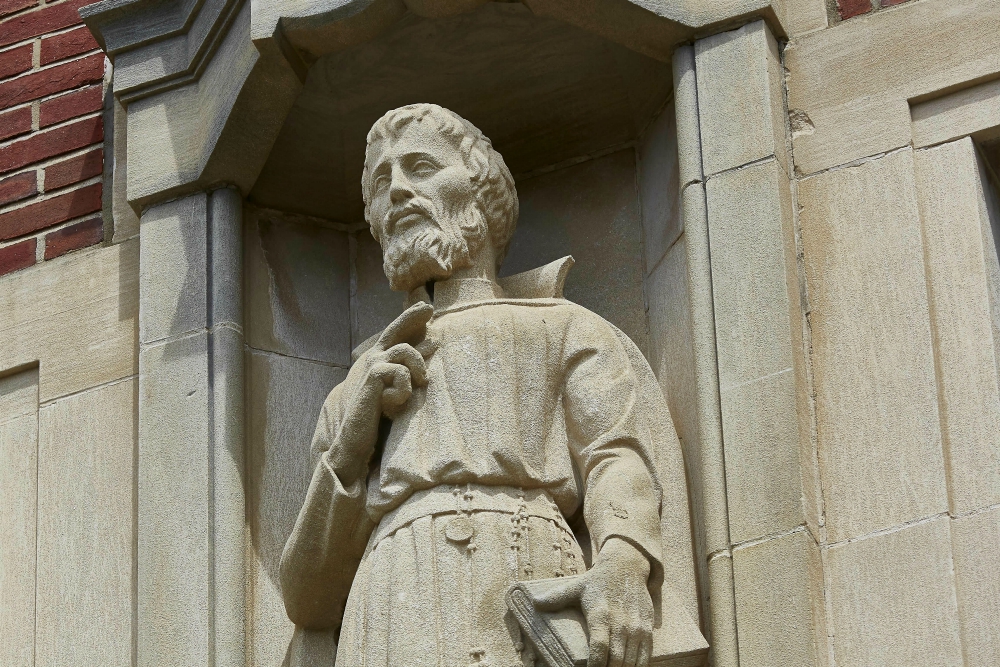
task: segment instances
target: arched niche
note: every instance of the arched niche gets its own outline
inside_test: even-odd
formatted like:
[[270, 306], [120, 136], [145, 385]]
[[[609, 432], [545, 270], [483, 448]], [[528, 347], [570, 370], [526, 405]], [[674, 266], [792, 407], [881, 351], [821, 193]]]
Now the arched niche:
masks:
[[[351, 349], [383, 327], [402, 310], [402, 295], [390, 291], [381, 268], [381, 252], [365, 224], [360, 182], [367, 130], [385, 111], [408, 103], [431, 102], [456, 111], [482, 129], [505, 159], [515, 177], [521, 204], [519, 226], [501, 274], [531, 269], [569, 254], [578, 260], [567, 281], [566, 296], [600, 314], [628, 333], [655, 365], [667, 332], [650, 332], [647, 292], [654, 289], [653, 317], [664, 318], [663, 291], [674, 291], [676, 332], [682, 332], [686, 294], [683, 267], [665, 280], [655, 271], [681, 232], [671, 66], [553, 17], [540, 17], [518, 3], [486, 3], [470, 12], [441, 19], [408, 14], [372, 40], [315, 59], [248, 196], [244, 227], [249, 385], [249, 463], [248, 514], [251, 518], [253, 584], [251, 650], [273, 665], [288, 650], [292, 629], [283, 612], [277, 586], [278, 561], [309, 481], [308, 443], [323, 396], [345, 374]], [[685, 402], [678, 398], [671, 407], [680, 411]]]

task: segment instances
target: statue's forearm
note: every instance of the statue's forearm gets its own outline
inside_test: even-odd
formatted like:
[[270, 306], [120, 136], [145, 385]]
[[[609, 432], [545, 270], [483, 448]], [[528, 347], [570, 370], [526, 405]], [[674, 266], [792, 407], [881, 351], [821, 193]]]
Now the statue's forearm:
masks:
[[321, 460], [314, 472], [305, 502], [283, 552], [280, 567], [280, 577], [285, 606], [290, 619], [298, 625], [316, 629], [334, 627], [339, 624], [351, 583], [373, 527], [368, 517], [364, 483], [360, 480], [345, 486], [326, 462]]

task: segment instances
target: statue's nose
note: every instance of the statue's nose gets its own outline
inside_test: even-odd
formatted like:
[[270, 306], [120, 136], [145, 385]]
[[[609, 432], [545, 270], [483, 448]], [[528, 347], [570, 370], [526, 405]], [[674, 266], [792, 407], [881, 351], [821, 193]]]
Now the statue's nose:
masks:
[[390, 201], [394, 204], [399, 204], [414, 196], [414, 194], [411, 183], [401, 168], [398, 165], [393, 167], [389, 192], [390, 196]]

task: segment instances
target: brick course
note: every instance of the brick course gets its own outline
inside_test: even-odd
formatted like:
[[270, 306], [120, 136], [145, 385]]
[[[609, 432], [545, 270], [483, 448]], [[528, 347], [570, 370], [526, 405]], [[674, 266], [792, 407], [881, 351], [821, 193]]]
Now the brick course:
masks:
[[0, 47], [48, 34], [69, 27], [80, 24], [81, 20], [78, 13], [79, 8], [92, 3], [94, 0], [63, 0], [65, 1], [47, 5], [34, 11], [17, 14], [0, 21]]
[[32, 116], [30, 107], [25, 106], [5, 113], [0, 113], [0, 141], [12, 138], [31, 131], [32, 127]]
[[99, 46], [87, 27], [82, 27], [41, 40], [40, 51], [40, 62], [42, 66], [74, 56], [98, 50]]
[[103, 120], [99, 115], [33, 134], [26, 138], [15, 141], [0, 149], [0, 174], [18, 169], [31, 164], [93, 144], [103, 141]]
[[7, 80], [0, 84], [0, 109], [5, 108], [85, 85], [102, 81], [104, 76], [104, 54], [98, 53]]
[[39, 0], [0, 0], [0, 18], [3, 18], [9, 15], [27, 8], [34, 7], [38, 5]]
[[43, 128], [79, 116], [100, 111], [103, 107], [103, 86], [95, 85], [43, 101], [40, 105], [39, 127]]
[[34, 237], [21, 242], [4, 247], [0, 247], [0, 275], [4, 275], [21, 269], [29, 267], [35, 264], [37, 241]]
[[71, 225], [45, 235], [44, 259], [49, 260], [75, 250], [91, 246], [102, 241], [104, 233], [102, 219], [98, 217]]
[[103, 169], [103, 150], [99, 148], [89, 152], [46, 167], [44, 171], [44, 188], [47, 192], [100, 175]]
[[27, 44], [22, 46], [13, 48], [0, 52], [0, 79], [11, 77], [31, 69], [32, 65], [33, 45]]
[[101, 210], [101, 201], [102, 183], [96, 183], [89, 186], [71, 191], [18, 208], [0, 214], [0, 241], [12, 239], [30, 234]]
[[106, 58], [80, 18], [77, 10], [95, 0], [0, 0], [0, 275], [15, 271], [103, 241], [102, 192], [105, 79]]
[[37, 194], [37, 176], [35, 171], [29, 171], [5, 178], [0, 180], [0, 205], [9, 204]]

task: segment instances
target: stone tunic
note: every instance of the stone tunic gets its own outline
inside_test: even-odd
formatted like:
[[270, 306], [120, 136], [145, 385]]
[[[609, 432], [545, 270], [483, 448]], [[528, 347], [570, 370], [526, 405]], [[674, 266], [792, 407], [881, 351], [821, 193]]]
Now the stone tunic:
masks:
[[[378, 550], [372, 535], [380, 520], [419, 492], [443, 486], [469, 484], [545, 491], [565, 517], [574, 515], [581, 504], [595, 555], [608, 538], [615, 536], [629, 541], [651, 560], [654, 580], [661, 576], [659, 490], [654, 481], [652, 443], [642, 415], [636, 414], [637, 378], [616, 331], [600, 317], [562, 298], [506, 299], [496, 284], [477, 280], [449, 281], [436, 285], [435, 313], [426, 330], [436, 349], [427, 357], [428, 386], [415, 389], [403, 412], [396, 417], [381, 452], [372, 463], [368, 480], [344, 487], [324, 455], [334, 445], [347, 398], [336, 387], [323, 405], [312, 447], [319, 458], [307, 497], [282, 561], [282, 586], [290, 618], [306, 628], [340, 626], [347, 594], [361, 559]], [[347, 667], [365, 662], [357, 655], [340, 663]], [[361, 565], [369, 580], [371, 563]], [[344, 618], [345, 628], [356, 623]]]

